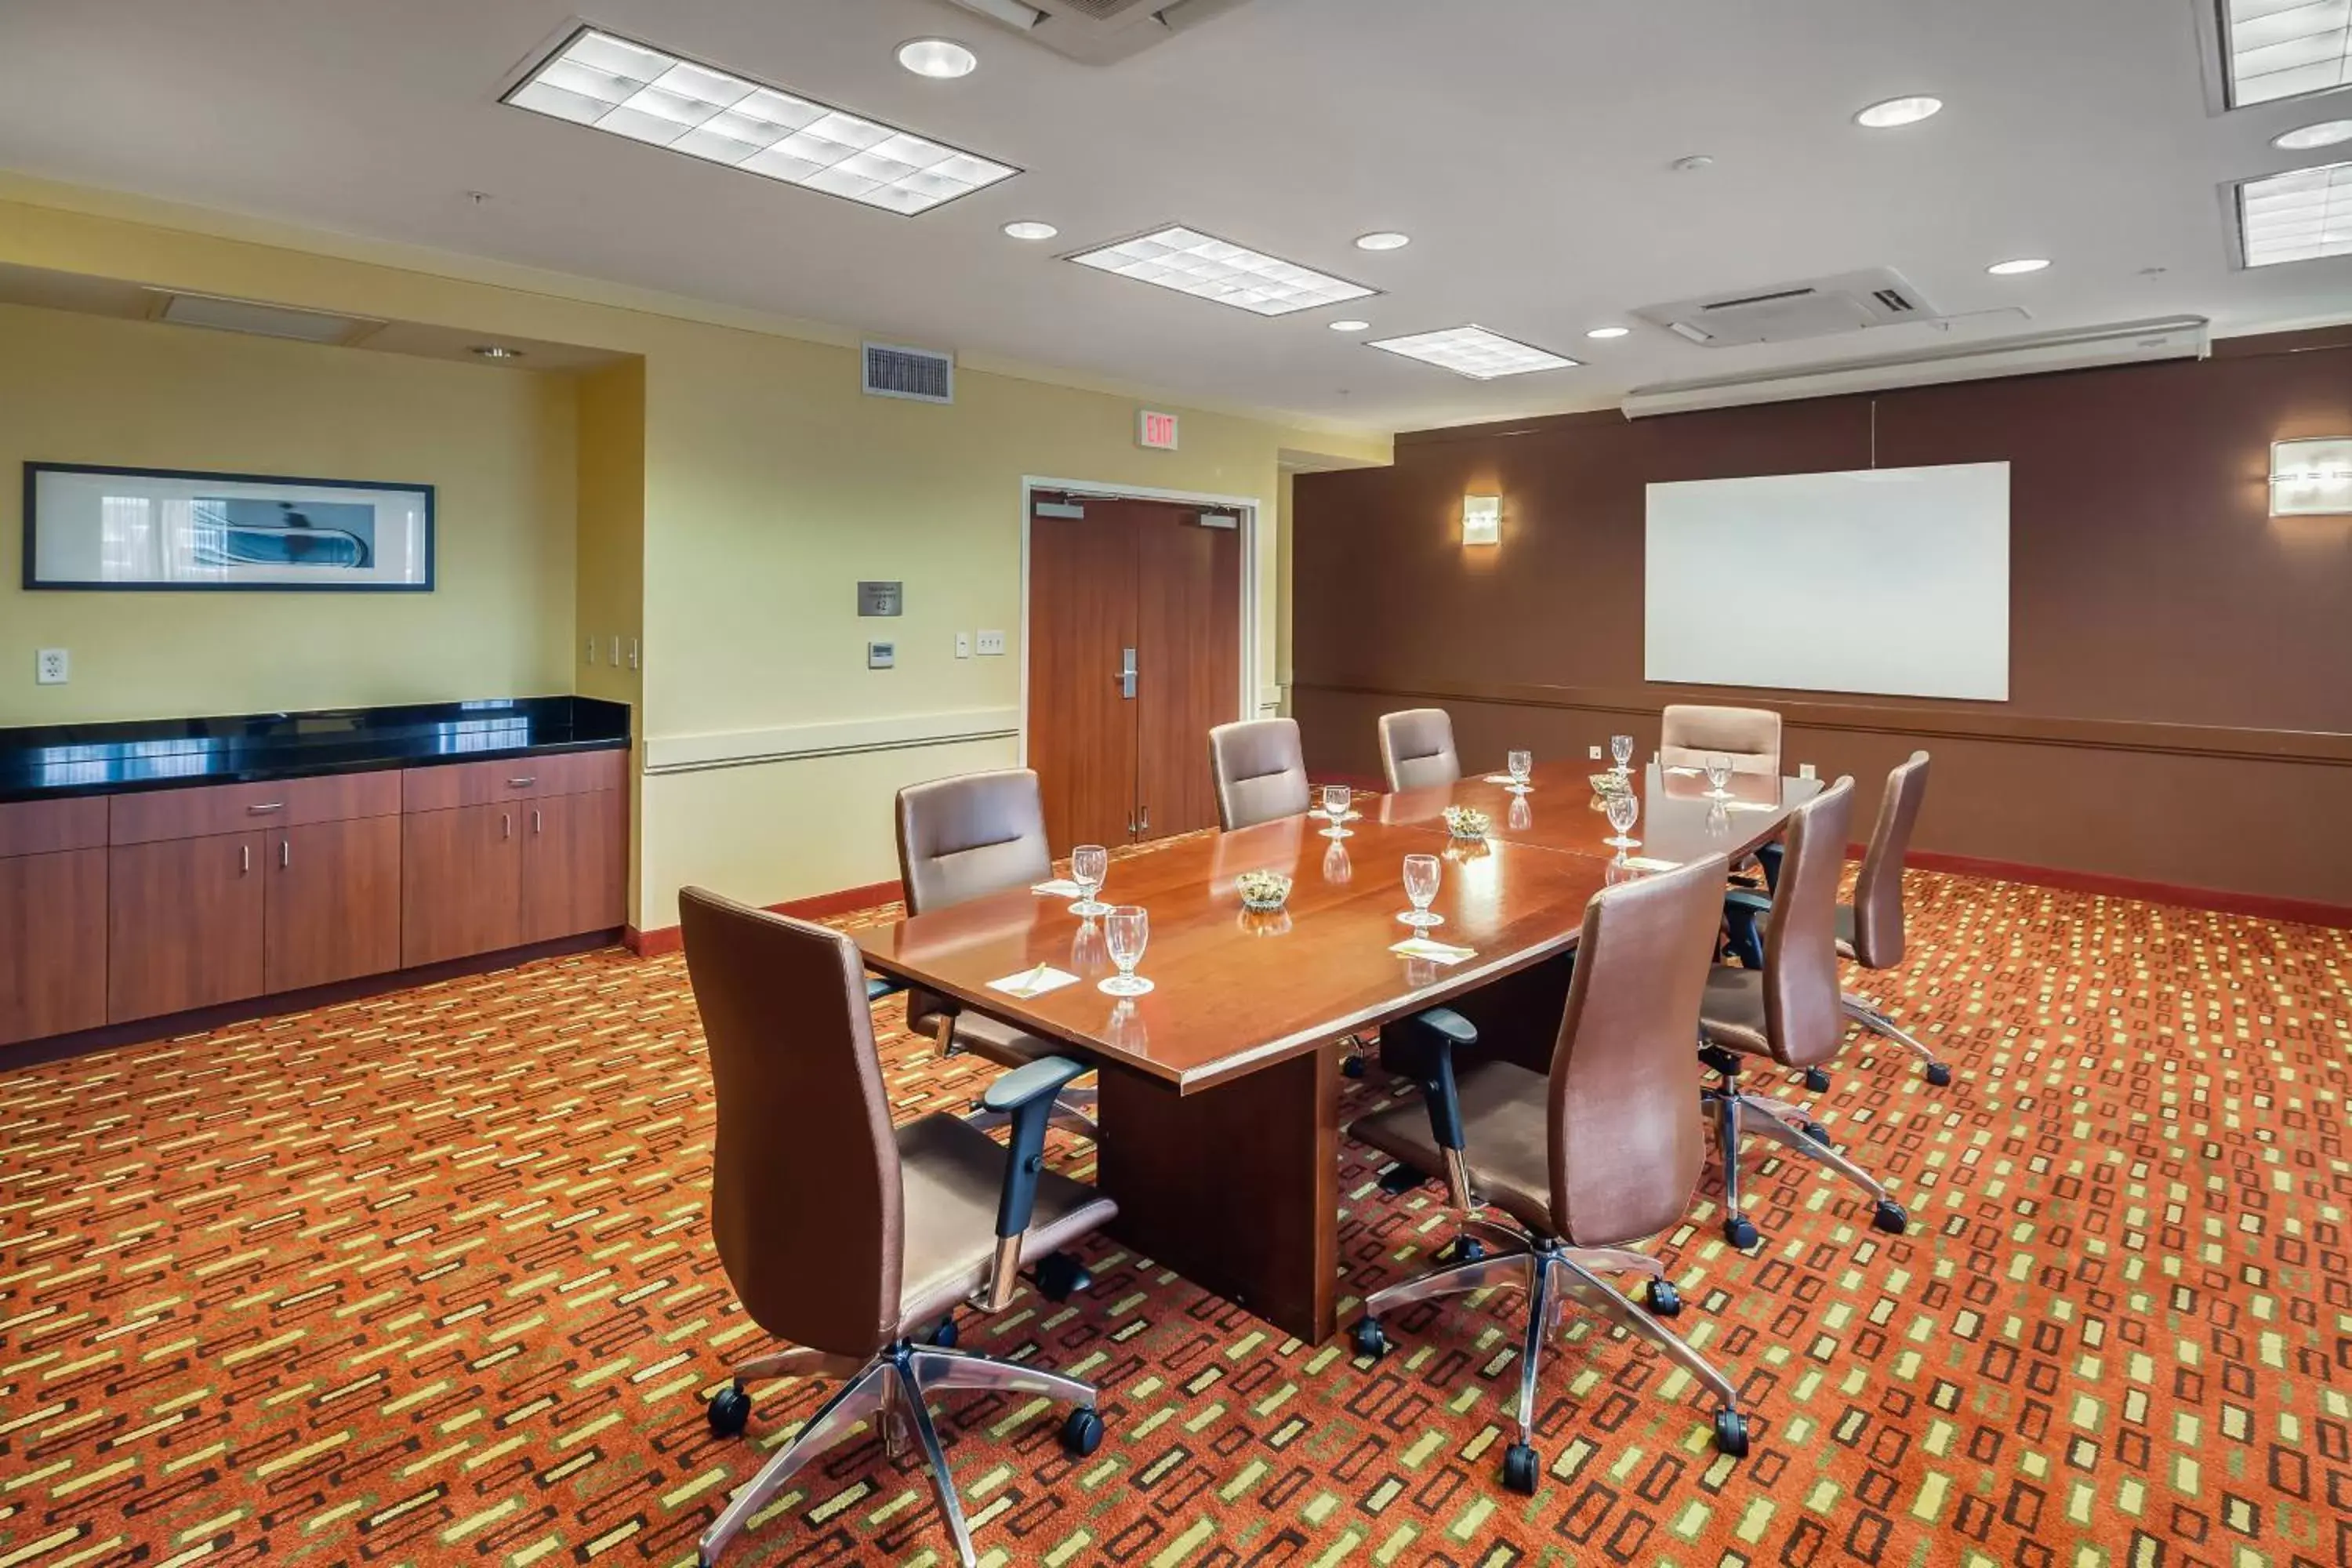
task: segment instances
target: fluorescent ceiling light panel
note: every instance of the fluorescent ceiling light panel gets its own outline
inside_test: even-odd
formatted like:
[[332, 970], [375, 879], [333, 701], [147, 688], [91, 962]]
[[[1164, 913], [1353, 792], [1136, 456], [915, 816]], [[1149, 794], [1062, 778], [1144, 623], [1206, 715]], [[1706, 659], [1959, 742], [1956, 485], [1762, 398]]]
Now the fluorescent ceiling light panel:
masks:
[[508, 104], [909, 216], [1013, 176], [1019, 170], [818, 102], [714, 69], [593, 28], [584, 28], [504, 96]]
[[1575, 367], [1580, 363], [1499, 335], [1474, 324], [1458, 328], [1371, 342], [1369, 346], [1435, 365], [1474, 379], [1486, 380], [1535, 372]]
[[2238, 188], [2241, 234], [2246, 268], [2352, 255], [2352, 163], [2338, 163], [2246, 182]]
[[2221, 0], [2227, 24], [2224, 47], [2231, 107], [2238, 108], [2327, 91], [2352, 85], [2352, 0]]
[[1374, 295], [1377, 290], [1286, 261], [1181, 226], [1176, 226], [1067, 258], [1079, 264], [1271, 318]]

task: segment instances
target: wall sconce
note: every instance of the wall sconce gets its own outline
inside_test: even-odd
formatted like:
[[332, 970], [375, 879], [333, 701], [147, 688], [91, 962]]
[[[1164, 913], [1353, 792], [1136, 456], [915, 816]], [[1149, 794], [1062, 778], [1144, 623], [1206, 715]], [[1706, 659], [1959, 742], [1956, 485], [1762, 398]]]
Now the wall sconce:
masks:
[[1465, 495], [1463, 503], [1463, 543], [1466, 546], [1498, 544], [1502, 500], [1499, 496]]
[[2272, 445], [2270, 516], [2278, 517], [2352, 514], [2352, 439], [2322, 438], [2277, 441]]

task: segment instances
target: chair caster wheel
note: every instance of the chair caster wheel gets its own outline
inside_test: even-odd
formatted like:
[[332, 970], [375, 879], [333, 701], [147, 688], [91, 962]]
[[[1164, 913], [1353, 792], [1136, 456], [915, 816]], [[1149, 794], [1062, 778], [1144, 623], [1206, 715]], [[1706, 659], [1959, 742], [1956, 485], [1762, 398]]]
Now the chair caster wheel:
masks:
[[1090, 1272], [1070, 1253], [1056, 1251], [1041, 1259], [1035, 1269], [1037, 1288], [1047, 1300], [1058, 1303], [1090, 1287], [1093, 1281]]
[[1940, 1062], [1927, 1064], [1924, 1070], [1926, 1079], [1931, 1086], [1941, 1087], [1948, 1086], [1953, 1079], [1949, 1065]]
[[710, 1398], [705, 1409], [712, 1436], [724, 1438], [739, 1436], [745, 1431], [752, 1408], [751, 1395], [738, 1384], [730, 1384]]
[[1722, 1228], [1726, 1241], [1738, 1250], [1745, 1251], [1756, 1247], [1759, 1240], [1759, 1234], [1752, 1223], [1743, 1215], [1734, 1215], [1725, 1220]]
[[1830, 1145], [1832, 1141], [1828, 1129], [1822, 1124], [1817, 1121], [1809, 1121], [1801, 1125], [1801, 1130], [1805, 1135], [1816, 1143], [1825, 1146]]
[[1662, 1279], [1654, 1279], [1647, 1287], [1645, 1302], [1648, 1311], [1654, 1317], [1670, 1319], [1678, 1316], [1684, 1307], [1677, 1289], [1671, 1282]]
[[1819, 1068], [1807, 1068], [1803, 1074], [1803, 1082], [1806, 1089], [1813, 1092], [1825, 1092], [1832, 1087], [1831, 1080], [1826, 1071]]
[[1340, 1070], [1343, 1077], [1352, 1080], [1363, 1079], [1366, 1071], [1366, 1058], [1359, 1054], [1351, 1054], [1343, 1059]]
[[1541, 1468], [1538, 1454], [1532, 1447], [1523, 1443], [1514, 1443], [1505, 1449], [1503, 1467], [1503, 1482], [1511, 1490], [1525, 1496], [1532, 1496], [1536, 1493]]
[[1352, 1346], [1357, 1356], [1376, 1361], [1384, 1356], [1392, 1346], [1377, 1319], [1368, 1317], [1359, 1321], [1351, 1331]]
[[1907, 1229], [1907, 1216], [1904, 1209], [1890, 1200], [1881, 1199], [1874, 1205], [1872, 1219], [1874, 1228], [1889, 1234], [1901, 1235]]
[[955, 1348], [959, 1341], [959, 1331], [954, 1318], [950, 1315], [940, 1321], [927, 1337], [928, 1343], [937, 1348], [949, 1349]]
[[1749, 1433], [1744, 1415], [1736, 1410], [1721, 1409], [1716, 1414], [1714, 1425], [1714, 1443], [1718, 1451], [1728, 1457], [1738, 1458], [1746, 1457], [1749, 1449]]
[[1096, 1409], [1083, 1406], [1072, 1409], [1061, 1428], [1059, 1440], [1066, 1452], [1076, 1458], [1087, 1458], [1097, 1451], [1105, 1433], [1105, 1424]]
[[1391, 1196], [1400, 1196], [1422, 1185], [1427, 1178], [1421, 1173], [1406, 1165], [1399, 1164], [1381, 1173], [1377, 1182], [1382, 1191]]

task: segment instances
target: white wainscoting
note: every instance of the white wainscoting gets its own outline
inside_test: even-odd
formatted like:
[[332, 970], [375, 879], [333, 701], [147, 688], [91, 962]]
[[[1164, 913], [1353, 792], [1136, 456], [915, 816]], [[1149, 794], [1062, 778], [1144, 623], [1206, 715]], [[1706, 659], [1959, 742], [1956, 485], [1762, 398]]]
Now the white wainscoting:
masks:
[[779, 727], [766, 730], [648, 738], [645, 743], [646, 773], [660, 774], [787, 761], [797, 759], [1016, 737], [1021, 724], [1017, 706], [898, 715]]

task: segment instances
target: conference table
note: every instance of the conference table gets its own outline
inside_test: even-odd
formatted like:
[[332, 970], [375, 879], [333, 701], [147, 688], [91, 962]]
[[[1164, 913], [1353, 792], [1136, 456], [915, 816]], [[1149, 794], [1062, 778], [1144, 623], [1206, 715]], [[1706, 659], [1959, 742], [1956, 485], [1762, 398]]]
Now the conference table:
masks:
[[[866, 966], [1045, 1038], [1100, 1071], [1097, 1182], [1120, 1205], [1115, 1238], [1310, 1343], [1335, 1332], [1338, 1282], [1339, 1040], [1436, 1005], [1465, 1005], [1571, 952], [1588, 900], [1611, 882], [1672, 861], [1744, 854], [1775, 836], [1791, 808], [1822, 787], [1812, 780], [1736, 776], [1730, 804], [1706, 800], [1705, 781], [1652, 767], [1644, 780], [1639, 865], [1615, 866], [1584, 767], [1541, 764], [1526, 796], [1482, 779], [1363, 799], [1341, 838], [1320, 816], [1300, 816], [1192, 839], [1113, 863], [1100, 899], [1149, 910], [1150, 939], [1138, 972], [1154, 984], [1141, 997], [1108, 996], [1096, 983], [1114, 973], [1102, 926], [1069, 914], [1070, 898], [1015, 889], [857, 933]], [[1472, 955], [1451, 963], [1391, 952], [1407, 936], [1402, 862], [1415, 852], [1441, 855], [1444, 880], [1431, 909], [1444, 920], [1426, 935]], [[1235, 879], [1262, 868], [1293, 879], [1287, 907], [1270, 915], [1243, 910]], [[1078, 980], [1025, 998], [992, 986], [1045, 963]], [[1474, 805], [1491, 819], [1484, 841], [1453, 840], [1444, 819], [1449, 805]], [[1543, 996], [1564, 995], [1564, 977]]]

